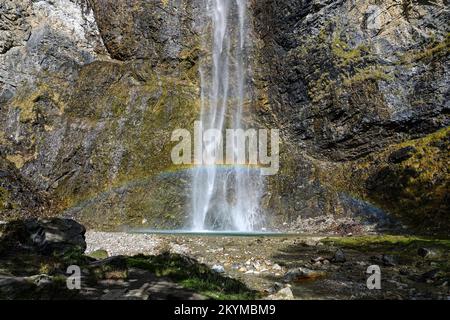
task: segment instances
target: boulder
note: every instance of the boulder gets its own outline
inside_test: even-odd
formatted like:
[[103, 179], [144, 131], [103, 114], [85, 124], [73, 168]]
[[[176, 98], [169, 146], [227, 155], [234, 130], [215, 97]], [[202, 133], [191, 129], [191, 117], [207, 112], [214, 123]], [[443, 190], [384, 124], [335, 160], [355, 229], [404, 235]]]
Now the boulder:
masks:
[[21, 221], [14, 221], [3, 226], [2, 236], [0, 240], [0, 248], [7, 251], [16, 250], [21, 250], [32, 251], [40, 254], [49, 255], [57, 254], [58, 255], [73, 251], [84, 252], [86, 249], [85, 234], [86, 228], [72, 219], [52, 218], [50, 219], [29, 219]]
[[437, 252], [433, 250], [426, 248], [419, 248], [418, 251], [418, 255], [426, 259], [432, 259], [439, 258], [440, 254]]
[[294, 298], [294, 296], [291, 289], [289, 287], [285, 287], [277, 292], [277, 293], [270, 295], [267, 298], [267, 300], [293, 300]]

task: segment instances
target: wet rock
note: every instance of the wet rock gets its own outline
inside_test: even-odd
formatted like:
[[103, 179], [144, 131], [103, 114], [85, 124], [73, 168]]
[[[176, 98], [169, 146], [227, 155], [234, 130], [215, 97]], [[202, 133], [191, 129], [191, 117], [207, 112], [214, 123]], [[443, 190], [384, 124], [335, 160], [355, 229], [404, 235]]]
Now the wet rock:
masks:
[[289, 282], [293, 282], [305, 280], [312, 280], [323, 277], [327, 274], [326, 273], [321, 271], [317, 271], [306, 268], [294, 268], [296, 269], [291, 269], [286, 272], [283, 278], [283, 281], [287, 283]]
[[[45, 194], [39, 191], [29, 180], [25, 178], [12, 162], [4, 158], [0, 151], [0, 219], [6, 219], [10, 220], [11, 216], [19, 216], [22, 218], [41, 216], [47, 207], [48, 209], [48, 200]], [[0, 145], [4, 143], [0, 138]], [[0, 130], [0, 137], [2, 134]]]
[[[370, 202], [387, 213], [394, 213], [408, 221], [411, 214], [419, 216], [414, 225], [422, 227], [422, 222], [448, 234], [448, 226], [445, 213], [448, 209], [442, 196], [422, 191], [418, 185], [403, 183], [386, 187], [390, 181], [381, 175], [386, 174], [394, 181], [407, 180], [413, 173], [410, 168], [399, 174], [396, 167], [410, 157], [416, 147], [405, 147], [402, 143], [394, 148], [389, 147], [397, 143], [426, 136], [448, 126], [449, 120], [446, 101], [449, 73], [446, 61], [447, 28], [438, 6], [414, 5], [421, 15], [411, 20], [396, 1], [378, 2], [360, 1], [356, 3], [344, 1], [327, 1], [325, 6], [318, 9], [315, 1], [283, 0], [279, 1], [261, 0], [254, 3], [255, 30], [261, 39], [259, 72], [255, 76], [259, 81], [259, 87], [269, 102], [262, 98], [267, 115], [273, 122], [282, 121], [291, 142], [286, 156], [292, 164], [290, 171], [302, 174], [283, 180], [283, 190], [289, 190], [282, 198], [276, 209], [303, 219], [316, 216], [327, 216], [329, 212], [342, 212], [346, 215], [357, 214], [360, 209], [341, 195], [361, 190], [357, 198], [370, 198]], [[427, 182], [440, 190], [445, 189], [445, 176], [439, 168]], [[433, 25], [432, 32], [439, 40], [432, 46], [427, 24]], [[440, 168], [448, 162], [445, 155], [431, 165]], [[342, 168], [335, 180], [329, 164]], [[319, 168], [324, 175], [319, 179], [313, 178], [313, 168]], [[415, 88], [426, 99], [418, 99], [418, 95], [410, 93], [409, 88]], [[394, 168], [376, 175], [383, 164]], [[352, 161], [358, 159], [365, 169], [358, 170]], [[373, 181], [365, 181], [369, 170], [374, 173]], [[407, 58], [415, 51], [422, 59]], [[388, 26], [396, 15], [397, 27]], [[422, 155], [426, 160], [435, 156], [427, 152]], [[438, 46], [444, 50], [438, 54], [432, 54], [432, 50], [438, 50]], [[411, 203], [407, 210], [404, 206], [404, 199]], [[366, 202], [364, 213], [372, 207]], [[409, 193], [411, 189], [417, 190], [417, 195]], [[391, 93], [398, 90], [399, 94], [393, 97]], [[385, 61], [399, 61], [392, 65]], [[422, 209], [425, 203], [429, 204], [427, 209]], [[325, 158], [330, 162], [323, 166]], [[346, 175], [346, 183], [340, 180]], [[300, 61], [310, 61], [306, 65]], [[441, 6], [446, 2], [439, 0]]]
[[346, 262], [346, 257], [344, 253], [341, 249], [338, 249], [335, 253], [331, 261], [335, 263], [342, 263]]

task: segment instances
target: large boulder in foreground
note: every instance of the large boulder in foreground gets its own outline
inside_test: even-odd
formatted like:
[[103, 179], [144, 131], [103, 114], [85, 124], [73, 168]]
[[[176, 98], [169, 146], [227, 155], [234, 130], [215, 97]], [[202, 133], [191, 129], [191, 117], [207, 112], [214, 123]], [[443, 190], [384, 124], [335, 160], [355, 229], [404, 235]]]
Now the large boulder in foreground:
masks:
[[52, 218], [50, 219], [29, 219], [21, 221], [14, 221], [4, 225], [1, 228], [0, 251], [5, 252], [9, 252], [18, 250], [31, 251], [46, 255], [59, 254], [64, 254], [71, 251], [78, 251], [82, 253], [86, 250], [85, 234], [86, 230], [84, 226], [71, 219]]

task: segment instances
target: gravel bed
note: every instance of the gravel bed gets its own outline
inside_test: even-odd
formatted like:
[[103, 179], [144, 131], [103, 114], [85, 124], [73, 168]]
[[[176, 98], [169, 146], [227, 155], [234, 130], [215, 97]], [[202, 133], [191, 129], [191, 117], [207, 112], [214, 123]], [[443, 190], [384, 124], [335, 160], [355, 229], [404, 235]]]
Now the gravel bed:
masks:
[[158, 250], [158, 245], [160, 244], [161, 240], [152, 235], [138, 234], [102, 232], [94, 231], [86, 231], [86, 238], [87, 248], [86, 253], [90, 253], [97, 250], [106, 250], [110, 256], [123, 255], [132, 256], [140, 253], [148, 255], [157, 254]]

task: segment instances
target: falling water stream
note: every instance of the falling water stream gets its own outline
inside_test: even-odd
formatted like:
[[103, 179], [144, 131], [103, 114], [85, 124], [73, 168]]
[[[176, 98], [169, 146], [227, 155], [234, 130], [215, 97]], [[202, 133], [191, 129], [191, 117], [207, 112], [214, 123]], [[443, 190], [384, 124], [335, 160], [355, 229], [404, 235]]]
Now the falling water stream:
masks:
[[[243, 118], [249, 99], [247, 82], [249, 41], [247, 14], [247, 0], [205, 0], [207, 16], [205, 20], [205, 28], [204, 43], [206, 54], [201, 63], [200, 71], [201, 81], [201, 97], [202, 103], [200, 119], [203, 130], [213, 128], [223, 132], [227, 129], [246, 129]], [[247, 165], [240, 165], [223, 166], [219, 165], [220, 161], [215, 155], [215, 149], [224, 147], [215, 141], [203, 141], [203, 151], [211, 155], [209, 163], [196, 166], [193, 171], [192, 184], [192, 212], [191, 231], [223, 230], [247, 232], [258, 230], [262, 225], [262, 216], [259, 208], [259, 204], [264, 184], [260, 170]], [[233, 154], [238, 155], [237, 142], [232, 142]]]

